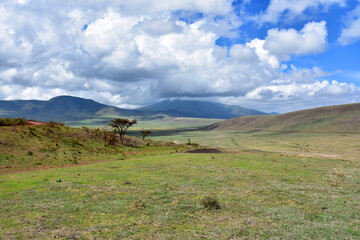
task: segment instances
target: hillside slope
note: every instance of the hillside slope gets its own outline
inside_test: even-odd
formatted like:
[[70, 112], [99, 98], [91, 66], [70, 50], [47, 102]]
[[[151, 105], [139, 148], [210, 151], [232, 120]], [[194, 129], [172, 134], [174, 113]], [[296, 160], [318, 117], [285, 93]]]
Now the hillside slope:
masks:
[[282, 131], [294, 131], [329, 132], [355, 132], [360, 133], [360, 103], [352, 104], [333, 106], [324, 107], [287, 113], [285, 114], [270, 116], [247, 116], [226, 120], [209, 126], [209, 129], [220, 129], [243, 130], [259, 130]]
[[167, 100], [149, 106], [137, 109], [137, 111], [143, 112], [160, 113], [164, 113], [170, 116], [175, 117], [185, 117], [206, 118], [227, 119], [241, 116], [254, 115], [266, 115], [268, 114], [257, 110], [243, 108], [239, 106], [233, 105], [227, 105], [219, 103], [208, 102], [200, 101], [194, 101], [172, 100]]

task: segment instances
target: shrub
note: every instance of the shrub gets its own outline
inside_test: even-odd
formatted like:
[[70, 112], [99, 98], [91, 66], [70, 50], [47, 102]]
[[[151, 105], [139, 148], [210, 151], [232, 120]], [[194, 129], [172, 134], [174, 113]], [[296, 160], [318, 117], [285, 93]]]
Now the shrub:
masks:
[[209, 196], [207, 196], [203, 198], [200, 202], [200, 203], [205, 209], [210, 210], [215, 210], [220, 209], [220, 205], [217, 199], [216, 198]]
[[28, 124], [28, 121], [24, 118], [0, 118], [0, 126], [23, 126]]
[[65, 126], [65, 123], [53, 121], [50, 121], [49, 124], [50, 127], [52, 127]]

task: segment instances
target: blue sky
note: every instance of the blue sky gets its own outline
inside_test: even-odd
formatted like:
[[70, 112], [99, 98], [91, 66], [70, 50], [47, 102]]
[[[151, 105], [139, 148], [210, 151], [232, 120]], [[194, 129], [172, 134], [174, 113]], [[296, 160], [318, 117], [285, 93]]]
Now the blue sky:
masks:
[[155, 1], [143, 0], [87, 1], [83, 0], [73, 1], [6, 0], [0, 3], [0, 99], [47, 99], [60, 95], [70, 95], [93, 99], [103, 103], [129, 108], [146, 105], [170, 98], [193, 99], [219, 102], [268, 111], [285, 112], [328, 105], [360, 102], [360, 55], [360, 0], [274, 0], [264, 1], [242, 0], [159, 0]]

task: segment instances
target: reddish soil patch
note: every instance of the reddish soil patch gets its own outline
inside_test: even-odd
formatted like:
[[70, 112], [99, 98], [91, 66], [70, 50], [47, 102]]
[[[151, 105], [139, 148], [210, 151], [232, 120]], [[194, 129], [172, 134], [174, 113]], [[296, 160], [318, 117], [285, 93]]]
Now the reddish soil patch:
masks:
[[28, 121], [28, 124], [27, 125], [37, 126], [40, 125], [47, 125], [50, 123], [38, 121]]
[[195, 149], [186, 151], [183, 153], [204, 153], [213, 154], [224, 153], [218, 149], [212, 148], [204, 148], [202, 149]]

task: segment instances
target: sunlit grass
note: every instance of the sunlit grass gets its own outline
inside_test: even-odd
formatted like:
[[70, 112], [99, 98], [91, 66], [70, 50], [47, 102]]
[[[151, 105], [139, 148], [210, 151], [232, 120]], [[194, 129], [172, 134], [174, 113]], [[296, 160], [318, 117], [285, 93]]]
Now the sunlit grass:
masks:
[[[169, 239], [240, 239], [269, 238], [290, 239], [358, 239], [360, 235], [358, 214], [360, 195], [358, 188], [360, 181], [359, 169], [354, 169], [349, 163], [326, 159], [307, 159], [305, 164], [303, 158], [283, 156], [276, 154], [189, 154], [177, 153], [102, 163], [77, 167], [1, 176], [0, 202], [1, 206], [0, 235], [3, 239], [14, 238], [86, 238]], [[208, 209], [203, 207], [202, 200], [208, 196], [216, 197], [221, 209]], [[338, 178], [333, 169], [342, 167], [347, 175]], [[333, 184], [333, 177], [337, 178], [337, 185]]]

